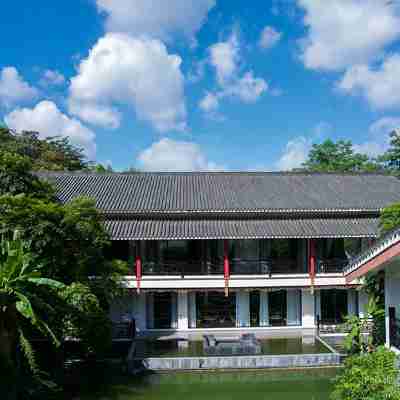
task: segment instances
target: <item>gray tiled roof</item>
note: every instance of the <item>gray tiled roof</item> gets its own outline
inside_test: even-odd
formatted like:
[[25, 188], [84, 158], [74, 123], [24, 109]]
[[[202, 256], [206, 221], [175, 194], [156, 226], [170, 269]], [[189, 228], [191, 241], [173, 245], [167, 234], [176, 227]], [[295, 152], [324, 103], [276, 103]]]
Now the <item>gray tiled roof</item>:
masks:
[[322, 238], [345, 237], [373, 237], [377, 235], [378, 218], [308, 218], [306, 219], [219, 219], [215, 220], [201, 219], [168, 220], [162, 219], [116, 220], [105, 220], [105, 227], [113, 240], [159, 240], [194, 239], [234, 239], [257, 238]]
[[373, 174], [315, 174], [293, 173], [152, 173], [118, 174], [49, 173], [38, 175], [48, 178], [55, 184], [60, 201], [67, 202], [80, 195], [86, 195], [94, 198], [99, 209], [105, 212], [129, 214], [144, 213], [204, 212], [209, 213], [250, 212], [313, 211], [358, 211], [365, 210], [378, 211], [389, 204], [400, 200], [400, 180], [392, 176]]

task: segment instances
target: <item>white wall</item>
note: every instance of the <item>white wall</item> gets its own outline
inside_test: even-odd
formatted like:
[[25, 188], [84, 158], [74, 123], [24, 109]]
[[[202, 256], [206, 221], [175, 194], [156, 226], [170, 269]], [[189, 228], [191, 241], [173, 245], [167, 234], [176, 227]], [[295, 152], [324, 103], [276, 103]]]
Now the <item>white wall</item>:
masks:
[[187, 330], [189, 327], [189, 322], [188, 313], [189, 309], [188, 298], [188, 293], [185, 291], [179, 291], [177, 297], [177, 309], [178, 319], [177, 324], [178, 330]]
[[302, 326], [305, 328], [315, 328], [315, 298], [314, 294], [312, 294], [310, 289], [303, 289], [302, 292]]
[[249, 292], [247, 291], [241, 290], [236, 292], [236, 313], [237, 327], [249, 327], [250, 325], [250, 301]]
[[259, 315], [260, 325], [261, 327], [266, 326], [264, 327], [269, 326], [269, 307], [268, 296], [268, 292], [264, 290], [265, 291], [260, 291], [260, 306]]

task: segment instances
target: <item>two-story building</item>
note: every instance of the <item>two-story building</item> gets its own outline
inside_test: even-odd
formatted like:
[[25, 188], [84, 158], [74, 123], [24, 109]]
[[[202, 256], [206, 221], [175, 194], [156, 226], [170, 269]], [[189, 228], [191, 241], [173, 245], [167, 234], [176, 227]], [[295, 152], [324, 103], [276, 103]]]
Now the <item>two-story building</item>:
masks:
[[112, 319], [117, 322], [129, 315], [135, 318], [139, 333], [176, 332], [183, 335], [211, 330], [251, 330], [274, 334], [281, 332], [299, 334], [314, 333], [318, 321], [323, 325], [334, 325], [342, 322], [344, 315], [362, 313], [367, 300], [357, 281], [350, 283], [346, 281], [344, 270], [354, 256], [372, 245], [379, 232], [379, 216], [383, 207], [400, 200], [400, 182], [396, 177], [374, 174], [329, 174], [242, 172], [207, 172], [201, 173], [149, 173], [115, 174], [51, 173], [45, 175], [56, 185], [58, 197], [65, 202], [82, 195], [94, 198], [112, 240], [112, 256], [128, 261], [132, 272], [124, 281], [129, 294], [115, 303], [110, 311]]

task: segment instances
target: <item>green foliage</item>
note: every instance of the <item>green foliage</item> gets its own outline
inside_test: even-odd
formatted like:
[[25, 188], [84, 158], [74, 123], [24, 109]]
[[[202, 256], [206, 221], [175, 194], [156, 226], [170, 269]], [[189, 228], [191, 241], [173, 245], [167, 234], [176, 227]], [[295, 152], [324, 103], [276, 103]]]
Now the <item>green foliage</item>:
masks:
[[111, 266], [104, 258], [104, 250], [109, 244], [109, 239], [103, 227], [101, 217], [96, 209], [92, 200], [85, 198], [77, 198], [65, 206], [61, 204], [31, 197], [25, 195], [9, 196], [0, 196], [0, 225], [12, 231], [18, 230], [22, 237], [31, 241], [33, 257], [44, 266], [49, 275], [67, 284], [76, 281], [87, 281], [90, 275], [111, 273]]
[[39, 198], [52, 198], [53, 194], [53, 191], [50, 185], [40, 180], [30, 172], [32, 165], [29, 158], [14, 153], [6, 152], [0, 149], [0, 195], [10, 194], [11, 195], [22, 193], [28, 193]]
[[16, 154], [29, 160], [32, 166], [31, 169], [34, 171], [75, 171], [89, 168], [82, 149], [71, 144], [67, 138], [57, 137], [57, 132], [55, 132], [53, 137], [49, 137], [44, 139], [39, 139], [39, 133], [35, 132], [24, 132], [16, 134], [9, 129], [0, 127], [0, 137], [1, 151]]
[[353, 146], [351, 141], [338, 140], [336, 143], [329, 139], [320, 144], [313, 144], [312, 148], [308, 155], [308, 159], [303, 164], [303, 169], [312, 172], [350, 172], [375, 171], [380, 168], [377, 163], [370, 159], [367, 155], [354, 152]]
[[395, 171], [400, 171], [400, 130], [397, 129], [390, 133], [390, 147], [383, 155], [379, 157], [379, 161], [385, 163], [388, 168]]
[[[375, 337], [371, 331], [371, 321], [374, 325], [375, 321], [379, 321], [385, 316], [384, 308], [379, 305], [377, 298], [370, 296], [366, 311], [367, 318], [360, 318], [354, 315], [345, 316], [345, 327], [348, 332], [344, 344], [346, 351], [350, 354], [358, 354], [372, 351], [376, 345]], [[367, 336], [362, 334], [367, 332], [371, 334]]]
[[79, 338], [88, 356], [91, 354], [99, 355], [104, 353], [109, 347], [111, 343], [111, 324], [109, 319], [102, 308], [98, 299], [88, 286], [78, 283], [73, 283], [66, 288], [62, 293], [62, 297], [68, 305], [68, 310], [63, 319], [64, 335], [75, 338]]
[[58, 291], [66, 287], [62, 283], [43, 276], [42, 268], [34, 263], [30, 251], [30, 243], [19, 239], [15, 233], [13, 240], [9, 240], [3, 235], [0, 245], [0, 347], [0, 353], [10, 366], [16, 366], [14, 357], [16, 344], [18, 343], [34, 376], [44, 382], [42, 373], [36, 361], [35, 353], [29, 340], [27, 339], [34, 329], [44, 336], [48, 337], [57, 347], [60, 343], [48, 322], [55, 315], [51, 300], [58, 298]]
[[381, 346], [375, 352], [356, 355], [349, 357], [345, 360], [343, 371], [336, 381], [335, 387], [331, 397], [332, 400], [396, 400], [400, 399], [400, 390], [397, 384], [398, 371], [395, 364], [396, 358], [394, 353]]
[[396, 203], [384, 208], [385, 209], [381, 212], [380, 221], [380, 225], [381, 233], [383, 234], [388, 232], [396, 228], [400, 227], [400, 203]]

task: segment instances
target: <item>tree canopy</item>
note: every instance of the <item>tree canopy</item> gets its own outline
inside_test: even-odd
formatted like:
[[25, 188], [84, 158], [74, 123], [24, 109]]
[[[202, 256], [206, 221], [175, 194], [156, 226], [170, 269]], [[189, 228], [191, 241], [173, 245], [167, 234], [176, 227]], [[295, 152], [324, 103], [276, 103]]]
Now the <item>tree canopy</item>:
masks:
[[90, 164], [86, 159], [82, 148], [77, 147], [71, 144], [68, 138], [56, 136], [41, 139], [38, 132], [25, 131], [17, 134], [6, 128], [0, 127], [0, 134], [1, 152], [6, 152], [21, 156], [29, 160], [31, 164], [31, 171], [75, 171], [88, 169]]
[[[47, 297], [51, 304], [47, 308], [45, 300], [41, 300], [42, 287], [29, 292], [31, 303], [26, 302], [23, 311], [31, 308], [39, 316], [30, 322], [40, 324], [40, 304], [47, 310], [44, 320], [52, 333], [51, 338], [63, 338], [67, 333], [79, 339], [86, 350], [86, 354], [101, 354], [110, 343], [110, 326], [107, 313], [111, 298], [121, 290], [118, 285], [120, 273], [126, 271], [126, 263], [108, 259], [106, 255], [110, 242], [108, 235], [104, 229], [101, 216], [95, 207], [94, 200], [87, 198], [78, 198], [65, 205], [56, 199], [54, 190], [49, 182], [41, 180], [34, 172], [42, 170], [65, 171], [88, 170], [92, 167], [85, 159], [81, 150], [70, 144], [67, 139], [52, 138], [40, 139], [39, 134], [28, 132], [17, 134], [0, 127], [0, 229], [3, 233], [2, 246], [9, 246], [4, 238], [18, 232], [19, 239], [30, 246], [24, 245], [25, 253], [14, 266], [21, 274], [19, 281], [22, 285], [22, 270], [28, 273], [27, 280], [32, 287], [34, 282], [29, 278], [40, 278], [42, 282], [57, 282], [64, 287], [55, 297]], [[0, 311], [10, 303], [9, 293], [13, 290], [10, 286], [0, 287]], [[14, 313], [0, 314], [0, 326], [13, 325]], [[0, 262], [0, 277], [5, 276], [9, 268], [10, 261]], [[30, 350], [26, 355], [30, 357], [31, 368], [36, 374], [38, 367]], [[29, 350], [29, 338], [19, 336], [25, 349]], [[24, 256], [29, 257], [30, 270], [25, 267]], [[6, 278], [1, 282], [12, 282]], [[2, 295], [3, 288], [8, 297]], [[36, 300], [41, 303], [34, 306]], [[21, 301], [23, 293], [17, 301]]]
[[302, 169], [312, 172], [354, 172], [375, 171], [379, 168], [378, 164], [367, 156], [367, 155], [355, 152], [351, 141], [340, 140], [336, 142], [329, 139], [320, 144], [313, 144], [307, 159], [302, 165]]

